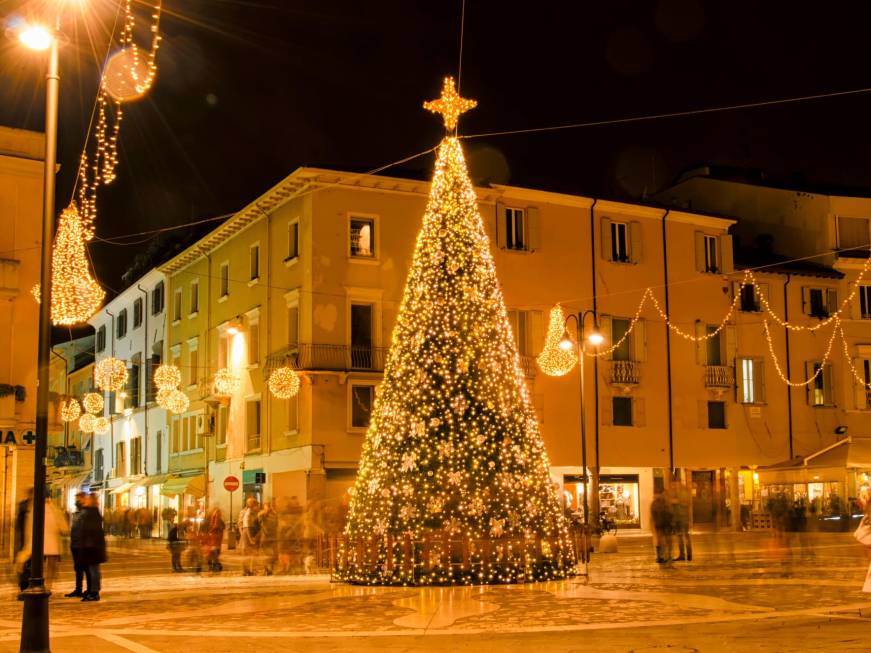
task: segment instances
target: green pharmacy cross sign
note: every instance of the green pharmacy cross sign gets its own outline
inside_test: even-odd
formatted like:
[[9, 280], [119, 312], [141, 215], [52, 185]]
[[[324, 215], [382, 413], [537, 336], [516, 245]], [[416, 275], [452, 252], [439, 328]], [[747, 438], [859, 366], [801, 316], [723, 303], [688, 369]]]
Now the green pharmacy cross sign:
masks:
[[0, 444], [9, 445], [17, 445], [24, 444], [32, 446], [37, 437], [32, 431], [29, 430], [20, 435], [20, 443], [14, 431], [8, 431], [4, 434], [0, 431], [0, 436], [2, 436], [2, 441]]

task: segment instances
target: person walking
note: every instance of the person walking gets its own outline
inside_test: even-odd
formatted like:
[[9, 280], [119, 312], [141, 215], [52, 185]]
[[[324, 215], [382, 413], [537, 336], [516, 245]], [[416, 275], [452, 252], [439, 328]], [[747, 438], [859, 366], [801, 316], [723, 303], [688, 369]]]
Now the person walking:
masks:
[[672, 547], [673, 518], [671, 507], [665, 492], [661, 492], [655, 496], [651, 506], [651, 518], [654, 528], [654, 542], [656, 553], [656, 562], [662, 564], [671, 561]]
[[254, 574], [253, 568], [254, 560], [257, 554], [259, 545], [259, 534], [260, 526], [257, 519], [258, 509], [258, 501], [250, 496], [246, 501], [246, 505], [240, 513], [237, 520], [237, 527], [240, 534], [240, 550], [243, 557], [243, 575], [249, 576]]
[[82, 564], [81, 556], [82, 540], [82, 535], [84, 512], [84, 501], [86, 497], [84, 492], [76, 493], [75, 502], [76, 511], [72, 515], [70, 527], [70, 547], [72, 556], [75, 575], [75, 589], [71, 592], [66, 594], [65, 597], [70, 598], [80, 598], [84, 596], [83, 587], [83, 582], [87, 575], [87, 567]]
[[205, 541], [205, 545], [208, 549], [206, 554], [209, 570], [214, 572], [218, 572], [222, 571], [223, 567], [220, 561], [220, 554], [226, 525], [220, 509], [216, 507], [211, 512], [207, 521], [207, 531], [208, 535]]
[[180, 531], [180, 525], [174, 521], [170, 527], [167, 539], [168, 543], [167, 547], [171, 555], [171, 564], [173, 572], [183, 572], [182, 559], [182, 554], [186, 545], [183, 535]]
[[673, 520], [673, 532], [678, 544], [678, 560], [692, 561], [693, 557], [692, 544], [689, 529], [689, 515], [690, 495], [685, 485], [676, 480], [670, 489], [670, 501]]
[[100, 565], [106, 562], [107, 558], [105, 534], [103, 528], [103, 520], [100, 514], [96, 494], [90, 494], [83, 498], [82, 520], [80, 536], [80, 562], [86, 569], [87, 588], [82, 597], [83, 602], [100, 601], [101, 583], [101, 576]]
[[260, 527], [260, 553], [265, 556], [264, 566], [265, 575], [272, 575], [278, 558], [278, 516], [272, 506], [269, 502], [265, 502], [262, 509], [258, 514], [258, 520]]
[[[45, 501], [43, 550], [44, 560], [44, 587], [50, 590], [56, 573], [61, 551], [61, 536], [70, 533], [64, 514], [47, 497]], [[23, 547], [18, 553], [17, 559], [20, 577], [24, 577], [23, 571], [28, 568], [32, 555], [33, 503], [31, 498], [25, 520], [24, 541]], [[22, 590], [27, 588], [22, 586]]]

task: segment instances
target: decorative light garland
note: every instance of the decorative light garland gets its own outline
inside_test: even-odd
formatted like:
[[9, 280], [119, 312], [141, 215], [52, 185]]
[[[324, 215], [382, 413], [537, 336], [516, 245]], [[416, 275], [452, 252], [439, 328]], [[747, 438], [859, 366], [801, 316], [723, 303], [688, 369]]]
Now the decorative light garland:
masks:
[[225, 367], [218, 370], [215, 374], [213, 382], [213, 388], [216, 395], [223, 396], [230, 396], [237, 392], [241, 386], [241, 379], [228, 368]]
[[92, 392], [84, 395], [82, 402], [84, 409], [90, 414], [94, 414], [102, 413], [104, 406], [104, 399], [102, 395], [98, 393]]
[[169, 388], [173, 389], [180, 385], [182, 380], [181, 370], [177, 366], [169, 364], [162, 364], [155, 370], [154, 377], [155, 386], [159, 389]]
[[269, 377], [267, 385], [272, 395], [279, 399], [287, 399], [291, 398], [297, 394], [300, 388], [300, 377], [291, 367], [284, 366], [276, 369]]
[[73, 422], [81, 416], [82, 412], [81, 406], [75, 398], [70, 398], [61, 402], [60, 411], [60, 415], [63, 422]]
[[578, 360], [574, 352], [565, 350], [560, 346], [565, 330], [565, 315], [560, 303], [551, 308], [547, 333], [542, 351], [537, 358], [537, 362], [542, 372], [549, 376], [559, 377], [570, 373], [577, 364]]
[[93, 432], [97, 434], [102, 434], [108, 432], [111, 424], [109, 418], [102, 416], [95, 418], [93, 428]]
[[97, 311], [105, 297], [105, 293], [91, 276], [85, 249], [85, 234], [83, 224], [76, 207], [72, 204], [61, 213], [52, 253], [51, 315], [54, 325], [72, 325], [83, 323]]
[[93, 433], [95, 429], [97, 418], [96, 416], [90, 413], [84, 413], [79, 419], [78, 425], [80, 430], [84, 433]]
[[108, 357], [102, 359], [96, 363], [94, 370], [94, 376], [96, 387], [104, 391], [116, 392], [122, 389], [128, 381], [129, 374], [124, 361], [113, 357]]
[[174, 389], [169, 391], [164, 397], [164, 401], [160, 405], [174, 414], [180, 414], [186, 411], [189, 407], [190, 401], [186, 393], [178, 389]]

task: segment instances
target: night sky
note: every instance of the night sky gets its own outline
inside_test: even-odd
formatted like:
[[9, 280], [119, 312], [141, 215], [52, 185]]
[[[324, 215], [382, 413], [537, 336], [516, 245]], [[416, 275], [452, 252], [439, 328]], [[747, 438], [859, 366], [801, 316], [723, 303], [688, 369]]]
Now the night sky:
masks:
[[[148, 98], [125, 107], [118, 181], [101, 191], [97, 235], [106, 238], [228, 213], [244, 206], [300, 165], [332, 166], [358, 171], [369, 170], [434, 146], [442, 135], [439, 120], [421, 109], [421, 101], [437, 96], [443, 75], [457, 73], [461, 0], [339, 2], [335, 0], [166, 0], [156, 84]], [[871, 87], [871, 58], [867, 48], [871, 9], [868, 2], [703, 2], [699, 0], [506, 2], [467, 0], [461, 91], [480, 105], [461, 120], [461, 133], [469, 134], [645, 115]], [[871, 187], [871, 97], [870, 93], [782, 106], [531, 135], [511, 135], [470, 140], [465, 143], [474, 179], [615, 198], [640, 198], [662, 189], [687, 169], [705, 162], [746, 168], [797, 184]], [[62, 52], [59, 205], [68, 202], [98, 80], [96, 62], [106, 51], [105, 31], [113, 22], [116, 5], [109, 0], [86, 0], [86, 16], [65, 21], [70, 40]], [[0, 124], [42, 130], [42, 59], [19, 48], [9, 30], [0, 43]], [[121, 287], [120, 273], [149, 242], [139, 238], [134, 245], [91, 244], [98, 277], [110, 291]], [[37, 13], [44, 2], [0, 0], [0, 15], [10, 23], [19, 12]], [[427, 176], [433, 161], [429, 155], [386, 174]], [[148, 3], [136, 2], [143, 24]]]

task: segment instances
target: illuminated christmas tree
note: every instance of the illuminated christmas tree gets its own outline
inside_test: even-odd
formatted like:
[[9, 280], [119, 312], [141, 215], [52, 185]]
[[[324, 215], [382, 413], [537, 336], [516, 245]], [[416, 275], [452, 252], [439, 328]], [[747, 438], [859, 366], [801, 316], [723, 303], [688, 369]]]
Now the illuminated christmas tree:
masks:
[[351, 582], [379, 584], [496, 583], [562, 578], [570, 574], [575, 562], [566, 524], [550, 478], [548, 461], [510, 327], [489, 244], [455, 129], [458, 116], [476, 104], [457, 95], [451, 78], [447, 78], [441, 98], [423, 106], [443, 114], [448, 134], [440, 145], [432, 185], [395, 329], [382, 383], [376, 399], [353, 494], [336, 576]]

